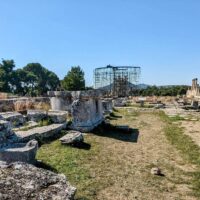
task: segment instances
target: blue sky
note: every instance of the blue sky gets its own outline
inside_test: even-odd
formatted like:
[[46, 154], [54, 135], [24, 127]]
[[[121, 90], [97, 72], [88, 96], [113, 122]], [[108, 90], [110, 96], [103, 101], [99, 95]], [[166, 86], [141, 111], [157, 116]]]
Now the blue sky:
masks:
[[174, 84], [190, 84], [192, 78], [196, 77], [200, 78], [200, 0], [31, 0], [0, 0], [0, 58], [9, 59], [14, 59], [17, 67], [22, 67], [31, 62], [39, 62], [44, 66], [53, 71], [62, 79], [72, 65], [80, 65], [85, 72], [85, 76], [87, 81], [87, 85], [92, 85], [94, 68], [109, 65], [132, 65], [141, 66], [142, 70], [141, 82], [149, 84], [165, 85]]

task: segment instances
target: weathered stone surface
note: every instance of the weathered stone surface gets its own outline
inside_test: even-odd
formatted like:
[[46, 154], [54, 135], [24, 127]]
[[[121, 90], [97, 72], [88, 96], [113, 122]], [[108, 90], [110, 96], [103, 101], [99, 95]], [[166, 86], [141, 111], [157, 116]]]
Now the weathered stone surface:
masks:
[[42, 109], [46, 110], [50, 108], [50, 98], [46, 97], [37, 97], [33, 98], [33, 97], [30, 98], [26, 97], [22, 97], [24, 98], [18, 98], [6, 99], [0, 100], [0, 112], [15, 111], [27, 111], [29, 109]]
[[68, 112], [71, 111], [72, 97], [71, 92], [67, 91], [49, 91], [48, 94], [51, 98], [50, 99], [51, 105], [51, 109], [53, 110], [68, 111]]
[[73, 101], [72, 108], [72, 118], [73, 116], [71, 128], [82, 132], [88, 132], [92, 130], [101, 123], [105, 119], [103, 118], [102, 105], [101, 100], [97, 99], [93, 99], [91, 98], [87, 100], [79, 99]]
[[110, 114], [111, 113], [113, 108], [112, 101], [111, 99], [107, 100], [109, 99], [105, 100], [102, 101], [102, 105], [103, 113], [106, 114]]
[[125, 98], [118, 98], [113, 100], [113, 105], [116, 107], [122, 107], [126, 106], [127, 103], [127, 99]]
[[[52, 91], [48, 92], [48, 95], [52, 98], [57, 98], [58, 104], [57, 106], [52, 104], [52, 108], [59, 107], [58, 111], [59, 110], [67, 111], [70, 107], [71, 111], [70, 113], [72, 116], [72, 125], [69, 127], [72, 129], [84, 132], [88, 132], [90, 131], [100, 124], [104, 119], [103, 117], [102, 104], [100, 99], [102, 95], [102, 91], [98, 90], [90, 90], [86, 91]], [[70, 98], [70, 101], [66, 100]]]
[[63, 124], [53, 124], [46, 126], [40, 127], [36, 127], [32, 129], [25, 131], [17, 131], [15, 132], [19, 139], [19, 141], [26, 142], [33, 139], [47, 139], [53, 137], [54, 137], [62, 130], [66, 128], [66, 123], [61, 123]]
[[11, 129], [14, 131], [17, 131], [27, 129], [27, 130], [38, 126], [38, 123], [34, 121], [30, 121], [26, 122], [27, 123], [23, 126], [22, 126], [15, 128]]
[[43, 119], [47, 117], [47, 112], [42, 110], [28, 110], [27, 113], [27, 117], [29, 121], [33, 121], [38, 122]]
[[23, 125], [24, 124], [26, 120], [24, 116], [21, 114], [17, 112], [2, 112], [4, 113], [0, 113], [0, 119], [4, 119], [3, 120], [11, 122], [12, 127], [16, 127], [20, 125]]
[[72, 97], [74, 100], [77, 99], [83, 99], [81, 100], [86, 99], [97, 99], [102, 97], [102, 95], [103, 95], [101, 90], [89, 90], [85, 91], [72, 91], [71, 93]]
[[36, 140], [32, 140], [27, 143], [18, 143], [6, 144], [8, 145], [0, 149], [0, 160], [5, 162], [10, 163], [18, 161], [22, 162], [33, 163], [35, 162], [35, 158], [38, 147], [38, 143]]
[[0, 169], [0, 199], [3, 200], [41, 200], [73, 200], [75, 195], [76, 189], [70, 185], [65, 176], [61, 174], [56, 174], [50, 171], [43, 169], [35, 167], [35, 166], [23, 163], [14, 163], [6, 168]]
[[48, 111], [48, 117], [55, 123], [62, 123], [66, 122], [67, 118], [67, 116], [68, 112], [66, 111], [58, 111], [50, 110], [52, 111]]
[[188, 90], [186, 95], [188, 98], [199, 97], [200, 97], [200, 87], [198, 83], [198, 79], [196, 78], [192, 80], [192, 87]]
[[84, 141], [84, 138], [82, 133], [78, 131], [68, 131], [68, 133], [66, 135], [59, 139], [60, 140], [62, 144], [75, 144], [80, 143]]
[[0, 147], [9, 140], [7, 139], [13, 135], [13, 132], [11, 128], [11, 123], [7, 121], [1, 120], [0, 121]]

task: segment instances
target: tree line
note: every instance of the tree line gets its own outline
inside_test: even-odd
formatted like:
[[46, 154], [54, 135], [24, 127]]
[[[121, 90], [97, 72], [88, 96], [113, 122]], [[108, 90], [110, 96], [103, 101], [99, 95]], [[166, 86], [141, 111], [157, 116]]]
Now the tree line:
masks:
[[[0, 64], [0, 92], [3, 92], [15, 94], [23, 96], [35, 96], [46, 95], [47, 91], [54, 90], [67, 90], [71, 91], [76, 90], [82, 90], [93, 89], [90, 87], [86, 87], [85, 82], [84, 73], [80, 66], [74, 66], [68, 71], [63, 80], [59, 80], [58, 76], [53, 72], [49, 70], [43, 66], [39, 63], [29, 63], [25, 66], [16, 70], [14, 60], [4, 60], [3, 58]], [[185, 95], [189, 86], [181, 85], [179, 86], [166, 86], [160, 87], [154, 86], [150, 86], [144, 89], [135, 89], [131, 91], [129, 95], [138, 96], [170, 96]]]
[[147, 88], [141, 89], [136, 89], [132, 91], [132, 94], [136, 96], [176, 96], [181, 95], [179, 96], [185, 95], [189, 87], [190, 86], [182, 85], [176, 85], [172, 86], [159, 86], [161, 87], [155, 86], [148, 86]]
[[77, 66], [71, 67], [71, 69], [66, 75], [63, 80], [59, 80], [58, 76], [53, 72], [49, 70], [43, 66], [39, 63], [29, 63], [25, 66], [19, 69], [15, 69], [15, 65], [14, 60], [4, 60], [3, 58], [0, 64], [0, 92], [4, 92], [9, 93], [16, 94], [24, 96], [35, 96], [46, 95], [47, 91], [54, 90], [85, 90], [85, 84], [84, 73], [80, 67], [81, 66]]

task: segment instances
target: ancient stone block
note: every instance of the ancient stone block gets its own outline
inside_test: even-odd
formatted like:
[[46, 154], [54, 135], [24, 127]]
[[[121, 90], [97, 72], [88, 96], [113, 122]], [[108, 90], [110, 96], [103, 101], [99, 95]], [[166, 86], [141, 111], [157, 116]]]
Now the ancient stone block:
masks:
[[11, 127], [11, 123], [7, 121], [1, 120], [0, 121], [0, 147], [5, 143], [7, 142], [8, 138], [12, 136], [13, 134], [12, 128]]
[[29, 121], [33, 121], [38, 122], [43, 119], [47, 117], [47, 112], [42, 110], [28, 110], [27, 113], [27, 117]]
[[78, 131], [68, 131], [68, 133], [66, 135], [59, 139], [60, 140], [62, 144], [75, 144], [80, 143], [84, 141], [84, 138], [82, 133]]
[[38, 143], [36, 140], [32, 140], [27, 143], [18, 143], [6, 144], [8, 145], [0, 149], [0, 160], [5, 162], [10, 163], [18, 161], [22, 162], [33, 163], [35, 162], [35, 157], [38, 147]]
[[71, 92], [65, 91], [50, 91], [49, 93], [48, 91], [48, 95], [52, 98], [50, 100], [51, 104], [51, 108], [52, 110], [65, 111], [71, 111], [72, 97]]
[[111, 113], [113, 108], [112, 101], [111, 99], [107, 100], [103, 100], [102, 102], [102, 106], [103, 112], [105, 114], [110, 114]]
[[[56, 97], [59, 102], [59, 105], [63, 105], [57, 107], [56, 105], [52, 105], [52, 109], [57, 108], [66, 111], [70, 108], [71, 109], [72, 121], [70, 128], [84, 132], [88, 132], [98, 125], [104, 120], [103, 116], [102, 105], [100, 98], [102, 97], [102, 92], [99, 90], [90, 90], [86, 91], [71, 91], [73, 92], [65, 91], [52, 91], [48, 92], [49, 96], [52, 98]], [[70, 98], [70, 101], [66, 100]]]
[[0, 177], [0, 199], [14, 199], [18, 200], [23, 199], [35, 199], [40, 200], [38, 199], [48, 200], [52, 199], [57, 200], [73, 200], [77, 188], [72, 187], [63, 174], [57, 174], [47, 170], [40, 168], [38, 168], [32, 165], [23, 163], [14, 163], [7, 168], [1, 169]]
[[57, 134], [62, 130], [66, 128], [66, 123], [61, 123], [63, 124], [53, 124], [46, 126], [40, 127], [36, 127], [32, 129], [24, 131], [22, 131], [20, 130], [15, 132], [15, 133], [21, 142], [26, 142], [33, 139], [41, 139], [41, 140], [50, 138], [52, 137], [56, 137]]
[[0, 113], [0, 119], [2, 119], [6, 121], [9, 121], [10, 122], [12, 127], [16, 127], [24, 124], [26, 120], [24, 116], [21, 114], [17, 112], [2, 112], [4, 113]]
[[67, 118], [67, 116], [68, 112], [66, 111], [58, 111], [50, 110], [52, 111], [48, 111], [48, 116], [52, 121], [54, 123], [62, 123], [66, 122]]
[[72, 109], [72, 114], [73, 118], [72, 120], [72, 124], [71, 128], [82, 132], [88, 132], [92, 130], [102, 122], [103, 120], [102, 104], [100, 100], [91, 98], [87, 100], [82, 100], [78, 99], [74, 101], [73, 100]]

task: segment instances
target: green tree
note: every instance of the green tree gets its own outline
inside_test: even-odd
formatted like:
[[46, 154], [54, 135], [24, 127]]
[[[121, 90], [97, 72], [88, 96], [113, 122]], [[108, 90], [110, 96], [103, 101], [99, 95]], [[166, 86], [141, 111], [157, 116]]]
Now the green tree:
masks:
[[12, 92], [12, 87], [13, 81], [12, 83], [13, 77], [13, 70], [15, 66], [15, 64], [13, 60], [4, 60], [3, 58], [2, 63], [0, 63], [0, 91], [3, 92]]
[[84, 73], [80, 67], [81, 66], [74, 66], [76, 67], [71, 67], [71, 69], [64, 78], [61, 82], [61, 85], [63, 89], [71, 91], [84, 90], [85, 88], [85, 84]]
[[28, 93], [31, 95], [41, 95], [45, 94], [48, 90], [56, 90], [59, 86], [60, 82], [59, 79], [56, 74], [51, 71], [50, 71], [45, 68], [39, 63], [28, 63], [22, 70], [24, 71], [25, 75], [25, 77], [23, 81], [23, 84], [25, 88], [28, 88]]

